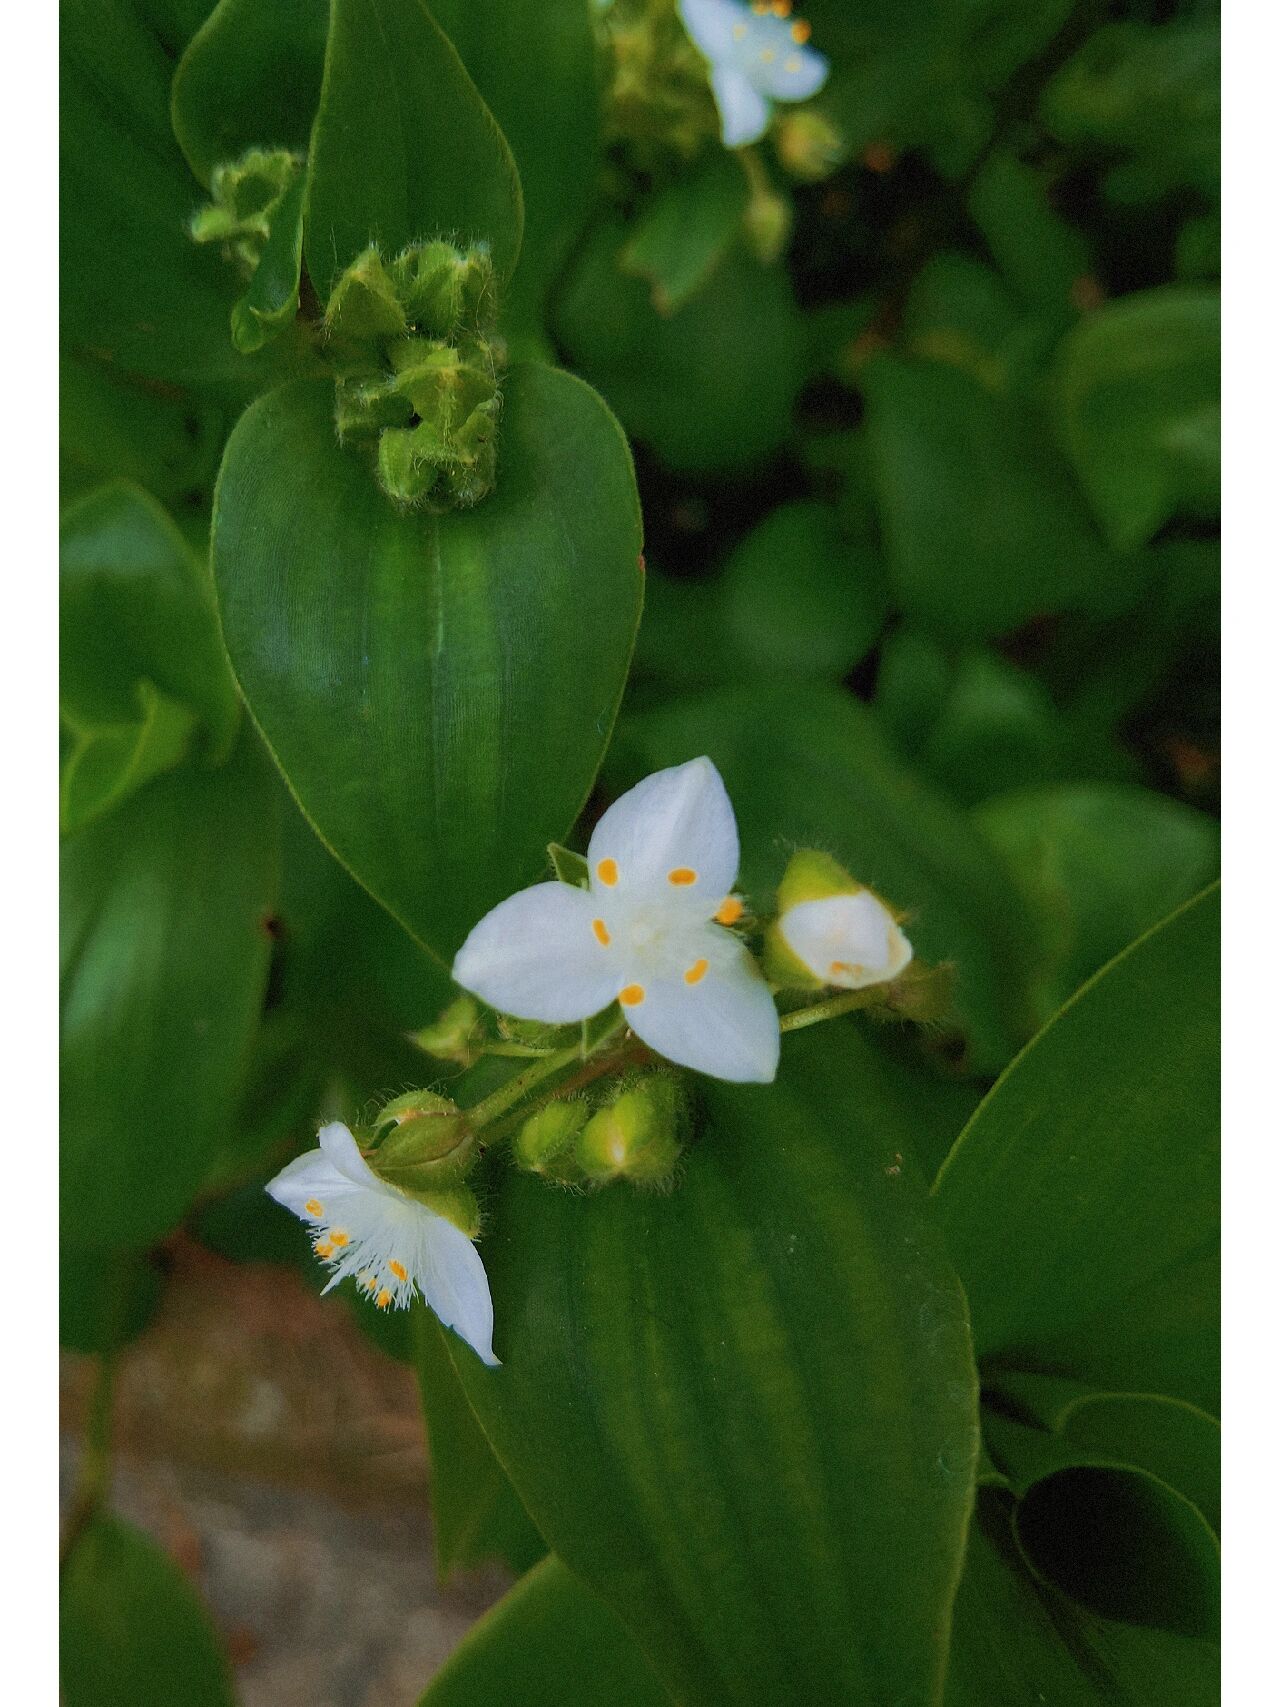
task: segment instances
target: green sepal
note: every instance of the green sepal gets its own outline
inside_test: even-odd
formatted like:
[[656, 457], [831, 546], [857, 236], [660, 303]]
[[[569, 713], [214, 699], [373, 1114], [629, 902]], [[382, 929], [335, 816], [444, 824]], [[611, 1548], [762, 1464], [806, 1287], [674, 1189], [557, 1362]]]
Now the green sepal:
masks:
[[411, 247], [389, 264], [388, 272], [410, 324], [426, 334], [447, 339], [461, 330], [480, 335], [491, 329], [496, 318], [497, 302], [493, 263], [488, 247], [481, 243], [463, 252], [447, 241], [435, 240]]
[[814, 849], [802, 849], [793, 854], [777, 891], [777, 910], [780, 915], [800, 903], [860, 892], [865, 886], [855, 881], [843, 866], [829, 854]]
[[326, 308], [324, 323], [327, 335], [332, 339], [361, 344], [405, 335], [409, 323], [404, 308], [376, 247], [371, 245], [348, 266], [337, 281]]
[[426, 1090], [411, 1090], [384, 1104], [373, 1124], [377, 1137], [367, 1160], [377, 1175], [398, 1188], [414, 1195], [453, 1188], [464, 1179], [480, 1156], [476, 1136], [466, 1116], [448, 1099]]
[[595, 1184], [606, 1184], [623, 1177], [638, 1185], [661, 1187], [671, 1183], [681, 1147], [677, 1133], [680, 1111], [677, 1081], [667, 1074], [652, 1074], [627, 1089], [609, 1106], [598, 1111], [587, 1123], [577, 1143], [577, 1159], [586, 1177]]
[[780, 989], [814, 991], [828, 988], [824, 981], [814, 975], [794, 953], [785, 941], [776, 919], [767, 926], [763, 943], [763, 965], [768, 981]]
[[447, 1005], [433, 1022], [410, 1035], [410, 1041], [425, 1053], [437, 1059], [454, 1061], [464, 1066], [471, 1065], [477, 1057], [477, 1050], [473, 1047], [480, 1021], [478, 1005], [470, 995], [463, 994]]
[[409, 1195], [454, 1225], [471, 1239], [476, 1239], [480, 1234], [481, 1219], [478, 1201], [473, 1191], [465, 1185], [458, 1185], [448, 1190], [432, 1191], [401, 1187]]
[[524, 1123], [513, 1144], [512, 1157], [518, 1167], [563, 1184], [580, 1183], [584, 1176], [576, 1154], [577, 1139], [591, 1111], [586, 1100], [574, 1099], [549, 1103], [533, 1115]]
[[556, 876], [560, 881], [578, 888], [588, 888], [590, 881], [589, 865], [585, 857], [553, 841], [548, 846], [547, 853]]

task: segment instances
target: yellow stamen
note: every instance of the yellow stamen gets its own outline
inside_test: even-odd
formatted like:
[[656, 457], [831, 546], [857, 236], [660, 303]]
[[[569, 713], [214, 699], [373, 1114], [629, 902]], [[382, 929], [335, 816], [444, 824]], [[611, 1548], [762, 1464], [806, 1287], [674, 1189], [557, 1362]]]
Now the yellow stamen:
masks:
[[687, 985], [693, 986], [700, 982], [705, 976], [709, 968], [708, 959], [700, 958], [684, 973], [684, 980]]
[[636, 984], [629, 984], [620, 991], [618, 1001], [624, 1006], [635, 1006], [641, 1004], [645, 999], [645, 991], [642, 985]]
[[339, 1248], [346, 1246], [349, 1242], [349, 1236], [345, 1231], [339, 1230], [331, 1230], [329, 1236], [332, 1245]]
[[311, 1198], [305, 1203], [304, 1207], [308, 1215], [317, 1218], [323, 1217], [323, 1204], [315, 1198]]
[[812, 32], [811, 26], [806, 20], [796, 20], [791, 26], [791, 33], [793, 40], [800, 44], [804, 44], [810, 39]]
[[592, 921], [592, 930], [597, 940], [601, 946], [609, 946], [611, 939], [610, 934], [603, 920], [598, 918]]
[[838, 961], [834, 961], [830, 964], [829, 973], [833, 977], [846, 975], [856, 977], [862, 976], [865, 968], [860, 964], [851, 964]]
[[734, 925], [742, 916], [744, 911], [744, 904], [738, 897], [730, 896], [724, 900], [714, 916], [716, 922], [726, 926]]
[[616, 861], [611, 858], [605, 858], [598, 862], [596, 870], [597, 877], [605, 886], [612, 887], [618, 882], [618, 867]]
[[668, 875], [668, 879], [671, 884], [677, 886], [687, 886], [696, 883], [698, 875], [694, 868], [684, 867], [679, 867], [671, 870]]
[[407, 1269], [399, 1261], [392, 1259], [388, 1265], [390, 1271], [399, 1281], [403, 1282], [407, 1280]]
[[391, 1293], [384, 1288], [378, 1294], [375, 1302], [378, 1308], [384, 1310], [391, 1304]]
[[326, 1242], [321, 1242], [314, 1247], [316, 1256], [322, 1259], [328, 1259], [332, 1254], [333, 1249], [332, 1245]]
[[774, 15], [780, 18], [784, 18], [788, 16], [792, 9], [792, 0], [773, 0], [772, 9]]

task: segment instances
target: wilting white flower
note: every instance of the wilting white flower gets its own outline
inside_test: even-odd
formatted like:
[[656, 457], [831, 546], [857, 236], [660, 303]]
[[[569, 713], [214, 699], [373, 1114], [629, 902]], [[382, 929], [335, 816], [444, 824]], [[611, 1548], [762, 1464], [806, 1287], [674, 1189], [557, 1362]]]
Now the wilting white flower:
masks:
[[807, 46], [810, 30], [806, 21], [792, 18], [790, 0], [775, 0], [748, 5], [741, 0], [679, 0], [679, 12], [689, 35], [710, 64], [712, 88], [721, 117], [723, 141], [730, 148], [756, 142], [768, 125], [772, 100], [799, 102], [815, 94], [826, 81], [830, 64], [824, 56]]
[[895, 978], [912, 959], [912, 948], [891, 912], [873, 892], [864, 888], [854, 892], [801, 901], [781, 912], [777, 925], [786, 947], [819, 982], [841, 988], [858, 989]]
[[485, 1268], [470, 1238], [449, 1220], [377, 1177], [364, 1159], [350, 1130], [337, 1121], [320, 1129], [317, 1148], [289, 1163], [265, 1188], [272, 1197], [308, 1224], [315, 1254], [331, 1270], [326, 1292], [350, 1275], [379, 1308], [408, 1306], [416, 1287], [443, 1324], [455, 1330], [489, 1366], [498, 1365], [492, 1349], [493, 1309]]
[[649, 776], [610, 806], [597, 824], [588, 848], [589, 888], [549, 881], [519, 892], [490, 912], [471, 932], [453, 964], [455, 981], [500, 1011], [524, 1019], [560, 1025], [588, 1018], [617, 999], [635, 1033], [660, 1056], [715, 1077], [736, 1082], [770, 1082], [776, 1074], [780, 1037], [775, 1004], [752, 956], [728, 927], [742, 915], [742, 903], [731, 893], [738, 871], [739, 843], [732, 807], [716, 767], [705, 757]]

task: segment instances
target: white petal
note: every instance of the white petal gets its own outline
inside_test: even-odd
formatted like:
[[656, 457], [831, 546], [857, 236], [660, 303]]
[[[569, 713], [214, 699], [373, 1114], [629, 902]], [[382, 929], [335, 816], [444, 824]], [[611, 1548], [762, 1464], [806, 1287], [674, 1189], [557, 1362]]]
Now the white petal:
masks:
[[768, 125], [770, 110], [768, 102], [743, 72], [719, 64], [712, 69], [711, 84], [722, 123], [722, 136], [725, 146], [732, 148], [748, 145], [761, 137]]
[[747, 8], [730, 0], [679, 0], [679, 12], [688, 34], [704, 55], [713, 62], [723, 59], [734, 52], [734, 29], [748, 23], [750, 16]]
[[823, 55], [808, 47], [791, 44], [776, 49], [771, 58], [758, 57], [747, 73], [758, 90], [774, 99], [793, 102], [807, 99], [824, 86], [829, 72], [829, 62]]
[[492, 910], [475, 926], [455, 958], [452, 974], [456, 982], [498, 1010], [518, 1018], [558, 1024], [586, 1019], [610, 1004], [620, 987], [615, 958], [596, 938], [591, 927], [596, 909], [588, 892], [559, 882], [547, 882], [519, 892]]
[[[650, 1048], [669, 1060], [720, 1079], [736, 1082], [770, 1083], [776, 1075], [780, 1044], [780, 1027], [774, 1001], [756, 963], [745, 947], [728, 933], [712, 926], [690, 935], [687, 967], [651, 980], [645, 985], [644, 1000], [626, 1009], [627, 1023]], [[705, 959], [707, 969], [690, 985], [684, 973], [694, 971]]]
[[863, 891], [798, 903], [781, 916], [778, 924], [785, 943], [815, 977], [838, 988], [860, 989], [895, 977], [912, 960], [912, 947], [889, 911], [871, 891]]
[[[590, 839], [588, 858], [593, 893], [627, 903], [659, 900], [664, 905], [691, 910], [700, 919], [710, 918], [732, 888], [739, 865], [739, 841], [733, 810], [719, 772], [708, 758], [704, 757], [652, 774], [621, 797], [603, 814]], [[602, 865], [616, 883], [610, 885], [601, 876]]]
[[492, 1348], [493, 1308], [487, 1276], [480, 1255], [466, 1233], [424, 1207], [424, 1213], [430, 1216], [430, 1226], [424, 1230], [416, 1276], [426, 1301], [444, 1325], [458, 1333], [486, 1364], [495, 1367], [500, 1364]]
[[[335, 1122], [323, 1127], [318, 1135], [319, 1147], [290, 1162], [265, 1188], [274, 1199], [303, 1220], [333, 1221], [333, 1208], [349, 1203], [354, 1194], [370, 1191], [389, 1190], [371, 1171], [361, 1155], [354, 1138], [344, 1124]], [[321, 1204], [326, 1212], [321, 1216], [312, 1215], [304, 1206], [313, 1200]]]

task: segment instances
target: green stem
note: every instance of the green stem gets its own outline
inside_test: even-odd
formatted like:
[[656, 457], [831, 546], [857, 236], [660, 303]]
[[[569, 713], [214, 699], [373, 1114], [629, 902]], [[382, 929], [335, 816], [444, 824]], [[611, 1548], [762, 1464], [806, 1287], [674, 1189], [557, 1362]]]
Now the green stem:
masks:
[[515, 1075], [502, 1086], [467, 1111], [472, 1125], [478, 1131], [493, 1123], [551, 1075], [577, 1063], [581, 1058], [580, 1046], [576, 1043], [545, 1056], [523, 1072]]
[[494, 1041], [484, 1044], [480, 1052], [485, 1055], [525, 1059], [543, 1059], [553, 1052], [534, 1045], [527, 1045], [511, 1042]]
[[847, 992], [804, 1007], [793, 1010], [780, 1016], [780, 1029], [784, 1032], [794, 1031], [838, 1017], [844, 1014], [869, 1005], [878, 998], [878, 991], [874, 988]]

